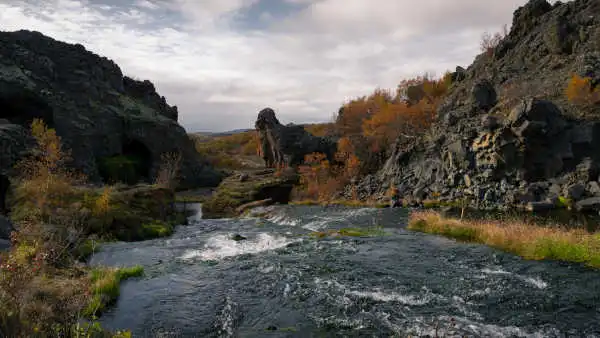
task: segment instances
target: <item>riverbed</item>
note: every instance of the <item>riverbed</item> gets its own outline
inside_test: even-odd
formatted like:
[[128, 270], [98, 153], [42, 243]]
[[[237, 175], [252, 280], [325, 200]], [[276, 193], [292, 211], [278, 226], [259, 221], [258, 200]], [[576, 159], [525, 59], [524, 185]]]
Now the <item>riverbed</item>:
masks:
[[[102, 325], [114, 329], [131, 329], [135, 337], [404, 337], [408, 336], [565, 337], [600, 337], [600, 272], [579, 265], [547, 261], [529, 261], [482, 245], [460, 243], [453, 240], [406, 230], [409, 210], [307, 206], [277, 206], [264, 209], [265, 216], [239, 219], [202, 220], [200, 211], [191, 216], [189, 226], [179, 226], [172, 237], [142, 242], [107, 244], [91, 258], [91, 263], [115, 266], [144, 265], [146, 276], [123, 282], [118, 304], [101, 318]], [[349, 227], [379, 230], [370, 236], [311, 236], [315, 232]], [[235, 233], [247, 238], [240, 241], [232, 240]]]

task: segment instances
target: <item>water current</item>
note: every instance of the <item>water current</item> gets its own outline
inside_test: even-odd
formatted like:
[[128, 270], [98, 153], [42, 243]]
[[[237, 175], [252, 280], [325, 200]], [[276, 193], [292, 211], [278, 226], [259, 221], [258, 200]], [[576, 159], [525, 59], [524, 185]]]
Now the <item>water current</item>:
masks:
[[[600, 337], [600, 272], [577, 265], [550, 261], [528, 261], [482, 245], [461, 243], [441, 237], [405, 230], [409, 210], [305, 206], [276, 206], [264, 210], [268, 216], [213, 220], [192, 216], [189, 225], [179, 227], [172, 237], [142, 242], [106, 244], [91, 260], [91, 264], [117, 266], [144, 265], [145, 277], [124, 281], [117, 305], [101, 317], [102, 325], [114, 329], [131, 329], [135, 337], [399, 337], [416, 336], [463, 337]], [[309, 236], [312, 232], [349, 227], [377, 227], [384, 232], [371, 237]], [[236, 234], [244, 236], [246, 240], [236, 241], [231, 238]]]

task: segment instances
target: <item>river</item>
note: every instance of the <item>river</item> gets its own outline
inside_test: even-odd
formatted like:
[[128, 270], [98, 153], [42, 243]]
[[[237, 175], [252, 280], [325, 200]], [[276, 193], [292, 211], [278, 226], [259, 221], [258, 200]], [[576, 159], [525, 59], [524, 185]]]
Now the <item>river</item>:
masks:
[[[405, 230], [408, 213], [406, 209], [353, 209], [341, 207], [293, 206], [278, 206], [267, 209], [268, 217], [257, 218], [209, 220], [193, 215], [189, 226], [179, 226], [173, 237], [142, 242], [106, 244], [89, 262], [114, 266], [144, 265], [146, 276], [123, 282], [119, 300], [115, 307], [101, 317], [102, 325], [112, 329], [131, 329], [135, 337], [404, 337], [408, 336], [543, 337], [600, 337], [600, 272], [577, 265], [550, 261], [529, 261], [481, 245], [458, 243], [449, 239]], [[381, 226], [386, 233], [371, 237], [329, 237], [318, 239], [308, 234], [318, 230]], [[245, 235], [246, 241], [231, 240], [233, 234]]]

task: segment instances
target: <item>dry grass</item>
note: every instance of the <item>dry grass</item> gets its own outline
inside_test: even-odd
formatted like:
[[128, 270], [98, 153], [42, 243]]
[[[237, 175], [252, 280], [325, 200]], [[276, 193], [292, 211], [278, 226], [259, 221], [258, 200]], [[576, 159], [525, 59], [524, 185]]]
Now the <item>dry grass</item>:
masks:
[[224, 169], [243, 169], [249, 167], [245, 158], [248, 157], [260, 160], [258, 155], [260, 146], [257, 131], [248, 131], [230, 135], [220, 136], [201, 137], [192, 133], [189, 137], [194, 141], [197, 152], [207, 159], [210, 164], [217, 168]]
[[532, 223], [520, 222], [516, 220], [510, 221], [493, 221], [489, 220], [481, 221], [452, 219], [443, 217], [438, 213], [433, 211], [420, 211], [411, 213], [408, 229], [412, 230], [441, 235], [463, 241], [480, 243], [515, 254], [527, 259], [538, 260], [546, 259], [580, 263], [600, 269], [600, 233], [591, 234], [581, 229], [568, 229], [561, 227], [542, 227]]

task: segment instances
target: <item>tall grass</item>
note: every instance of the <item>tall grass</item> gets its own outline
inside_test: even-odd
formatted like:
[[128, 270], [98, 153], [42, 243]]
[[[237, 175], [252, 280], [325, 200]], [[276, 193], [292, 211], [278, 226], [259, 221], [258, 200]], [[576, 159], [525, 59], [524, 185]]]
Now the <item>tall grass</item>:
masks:
[[591, 234], [581, 229], [568, 229], [561, 227], [543, 227], [532, 223], [520, 222], [516, 220], [508, 221], [496, 221], [488, 220], [482, 221], [445, 218], [435, 211], [418, 211], [411, 214], [408, 228], [411, 230], [440, 235], [456, 239], [461, 241], [482, 243], [532, 260], [554, 260], [581, 263], [591, 267], [600, 268], [600, 233]]

